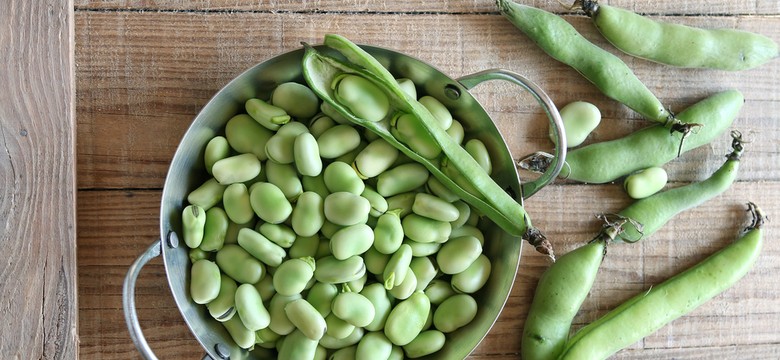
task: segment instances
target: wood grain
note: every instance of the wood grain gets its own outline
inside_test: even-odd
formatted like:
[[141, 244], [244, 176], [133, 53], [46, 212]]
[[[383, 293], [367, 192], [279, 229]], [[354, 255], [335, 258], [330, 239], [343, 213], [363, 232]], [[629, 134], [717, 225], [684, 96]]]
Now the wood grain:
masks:
[[5, 358], [28, 359], [73, 359], [78, 355], [76, 279], [75, 140], [73, 41], [73, 5], [71, 1], [43, 1], [35, 2], [11, 0], [0, 3], [0, 86], [2, 92], [0, 99], [0, 251], [6, 259], [0, 262], [0, 318], [4, 320], [0, 330], [0, 353]]
[[[304, 1], [280, 0], [265, 2], [242, 0], [75, 0], [78, 134], [78, 234], [80, 354], [91, 359], [121, 359], [137, 357], [121, 313], [121, 282], [129, 264], [158, 237], [159, 205], [164, 178], [177, 144], [196, 114], [219, 88], [250, 66], [300, 46], [300, 41], [319, 43], [325, 33], [338, 32], [360, 43], [387, 47], [418, 58], [455, 77], [490, 68], [507, 68], [528, 76], [548, 92], [559, 106], [575, 100], [591, 101], [601, 109], [605, 119], [588, 141], [611, 140], [648, 124], [635, 113], [605, 97], [570, 68], [551, 60], [495, 11], [493, 1]], [[760, 68], [740, 73], [675, 69], [627, 57], [605, 42], [585, 17], [569, 13], [554, 1], [524, 1], [560, 13], [589, 39], [625, 60], [662, 102], [677, 112], [714, 92], [737, 87], [747, 100], [734, 126], [754, 139], [748, 146], [736, 185], [722, 196], [673, 220], [652, 238], [638, 244], [611, 247], [593, 291], [576, 318], [574, 328], [580, 328], [628, 298], [690, 266], [734, 239], [745, 218], [743, 203], [753, 199], [770, 214], [780, 213], [780, 91], [780, 62], [774, 61]], [[780, 281], [776, 280], [780, 258], [776, 226], [769, 224], [766, 247], [756, 267], [736, 286], [685, 317], [614, 356], [618, 359], [698, 359], [725, 358], [778, 359], [780, 338], [775, 326], [780, 320]], [[629, 203], [618, 184], [595, 186], [559, 181], [526, 202], [535, 224], [546, 232], [561, 254], [588, 240], [600, 228], [594, 214], [617, 211]], [[730, 27], [756, 31], [780, 41], [780, 5], [772, 1], [639, 1], [617, 0], [609, 2], [666, 20], [707, 27]], [[161, 358], [198, 358], [204, 353], [183, 322], [171, 296], [162, 262], [157, 258], [142, 271], [137, 290], [140, 320], [151, 346]], [[544, 116], [529, 96], [507, 83], [487, 83], [473, 90], [506, 138], [513, 157], [550, 148]], [[526, 246], [514, 288], [497, 323], [470, 359], [519, 359], [519, 339], [536, 282], [549, 263]], [[720, 166], [731, 142], [726, 134], [713, 143], [690, 152], [666, 166], [674, 186], [704, 178]]]

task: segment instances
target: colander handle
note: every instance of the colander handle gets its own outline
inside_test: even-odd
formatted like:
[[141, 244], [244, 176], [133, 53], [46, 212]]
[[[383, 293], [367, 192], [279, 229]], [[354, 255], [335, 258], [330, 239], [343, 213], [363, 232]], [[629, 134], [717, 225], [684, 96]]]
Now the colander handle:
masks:
[[130, 267], [124, 280], [123, 289], [123, 296], [122, 296], [125, 319], [131, 338], [136, 347], [144, 359], [151, 360], [156, 360], [158, 359], [148, 344], [144, 336], [141, 328], [136, 310], [135, 299], [135, 287], [137, 279], [142, 268], [151, 260], [156, 257], [161, 255], [161, 241], [158, 239], [143, 253], [136, 259]]
[[550, 165], [547, 169], [540, 177], [533, 181], [521, 183], [522, 198], [528, 198], [555, 179], [563, 168], [565, 161], [567, 144], [562, 120], [559, 111], [551, 99], [540, 87], [530, 80], [519, 74], [514, 72], [502, 69], [489, 69], [461, 77], [456, 80], [468, 90], [488, 80], [504, 80], [519, 86], [523, 88], [530, 93], [544, 109], [552, 127], [555, 144], [554, 157]]

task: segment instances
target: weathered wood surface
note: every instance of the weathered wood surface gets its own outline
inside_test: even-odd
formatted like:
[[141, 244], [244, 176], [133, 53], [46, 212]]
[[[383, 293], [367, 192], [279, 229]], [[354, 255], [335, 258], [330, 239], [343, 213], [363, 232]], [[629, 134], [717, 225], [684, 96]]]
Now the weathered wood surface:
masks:
[[78, 354], [76, 260], [76, 198], [74, 78], [73, 47], [73, 5], [71, 1], [41, 1], [7, 0], [0, 3], [0, 103], [0, 251], [5, 259], [0, 262], [0, 352], [3, 358], [22, 359], [72, 359]]
[[[158, 235], [158, 215], [161, 190], [170, 160], [191, 119], [219, 88], [245, 69], [283, 52], [299, 48], [301, 40], [317, 44], [325, 33], [338, 32], [360, 43], [388, 47], [423, 60], [455, 77], [495, 66], [517, 71], [539, 83], [560, 106], [575, 99], [597, 103], [605, 118], [590, 142], [615, 138], [647, 124], [639, 116], [605, 97], [574, 71], [548, 58], [494, 10], [493, 1], [444, 2], [388, 1], [278, 1], [268, 4], [249, 1], [76, 1], [76, 38], [78, 145], [78, 245], [81, 355], [89, 358], [117, 359], [136, 355], [121, 312], [121, 281], [129, 265]], [[747, 100], [734, 126], [751, 137], [737, 184], [724, 195], [675, 219], [649, 241], [633, 246], [612, 246], [593, 292], [575, 321], [576, 328], [585, 325], [627, 298], [687, 267], [734, 239], [745, 218], [741, 205], [748, 200], [757, 201], [769, 215], [780, 213], [780, 89], [780, 62], [774, 61], [758, 69], [739, 73], [673, 69], [620, 55], [665, 104], [678, 111], [712, 93], [737, 87]], [[701, 308], [618, 354], [615, 358], [677, 358], [681, 359], [732, 358], [772, 359], [779, 357], [777, 324], [780, 320], [780, 282], [776, 279], [780, 249], [773, 240], [778, 234], [770, 221], [766, 248], [755, 269], [739, 284]], [[620, 210], [628, 202], [619, 185], [579, 185], [562, 182], [545, 189], [526, 203], [536, 225], [547, 233], [561, 253], [590, 238], [599, 227], [593, 214]], [[678, 22], [709, 27], [724, 26], [756, 31], [780, 42], [780, 18], [776, 1], [679, 1], [639, 2], [626, 0], [609, 2]], [[142, 273], [137, 290], [140, 320], [154, 349], [163, 358], [197, 358], [203, 352], [187, 329], [172, 300], [160, 259], [153, 261]], [[517, 157], [549, 146], [542, 114], [529, 97], [508, 84], [490, 83], [473, 90], [507, 138], [512, 154]], [[518, 359], [520, 334], [536, 281], [548, 263], [526, 247], [513, 293], [497, 324], [471, 358], [478, 359]], [[685, 155], [666, 166], [673, 185], [703, 179], [721, 164], [730, 142], [725, 137]], [[616, 53], [581, 15], [566, 16], [586, 37]], [[528, 2], [550, 10], [562, 10], [544, 1]]]

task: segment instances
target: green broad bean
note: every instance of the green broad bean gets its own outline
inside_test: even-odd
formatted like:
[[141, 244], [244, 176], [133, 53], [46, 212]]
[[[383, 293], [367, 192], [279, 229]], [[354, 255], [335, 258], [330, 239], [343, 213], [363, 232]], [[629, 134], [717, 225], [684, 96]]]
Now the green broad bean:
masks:
[[254, 154], [246, 153], [225, 158], [217, 161], [212, 167], [212, 173], [214, 177], [220, 184], [229, 185], [233, 183], [249, 181], [259, 175], [261, 170], [262, 165], [260, 161]]
[[410, 148], [414, 152], [427, 159], [436, 159], [441, 153], [442, 149], [436, 142], [432, 135], [428, 134], [424, 124], [412, 114], [408, 113], [398, 113], [391, 119], [390, 126], [390, 132], [396, 139]]
[[227, 214], [222, 208], [217, 207], [213, 207], [206, 211], [206, 220], [204, 226], [204, 232], [202, 241], [199, 247], [203, 250], [209, 252], [218, 251], [224, 244], [229, 224], [229, 220]]
[[210, 254], [204, 251], [199, 248], [193, 248], [189, 250], [188, 254], [188, 258], [189, 258], [191, 263], [193, 263], [197, 261], [198, 260], [205, 259], [209, 259], [210, 258]]
[[429, 284], [424, 291], [424, 294], [428, 297], [430, 302], [434, 305], [438, 305], [448, 298], [457, 294], [455, 290], [452, 287], [449, 281], [447, 281], [440, 279], [433, 279]]
[[559, 176], [564, 178], [587, 183], [607, 183], [638, 170], [662, 165], [674, 159], [680, 154], [709, 143], [725, 131], [737, 116], [744, 102], [742, 94], [736, 90], [729, 90], [712, 95], [677, 114], [676, 118], [685, 123], [700, 123], [704, 125], [697, 131], [689, 134], [680, 147], [680, 136], [669, 136], [669, 130], [662, 126], [650, 126], [618, 139], [586, 145], [567, 153], [566, 164]]
[[452, 222], [458, 219], [460, 214], [457, 207], [451, 203], [445, 200], [430, 194], [424, 193], [417, 193], [412, 206], [412, 212], [420, 216], [435, 220], [442, 222]]
[[620, 58], [587, 40], [570, 24], [560, 16], [543, 10], [513, 2], [512, 0], [496, 0], [501, 14], [531, 39], [551, 57], [575, 69], [607, 96], [629, 107], [649, 120], [665, 125], [674, 117]]
[[405, 192], [387, 198], [388, 207], [388, 211], [398, 210], [398, 216], [402, 218], [411, 213], [414, 200], [416, 196], [416, 192]]
[[274, 333], [281, 335], [287, 335], [293, 332], [296, 328], [294, 324], [289, 319], [284, 309], [288, 303], [302, 298], [301, 294], [297, 294], [290, 296], [285, 296], [277, 293], [273, 296], [268, 304], [268, 310], [270, 314], [270, 323], [268, 326]]
[[331, 193], [342, 192], [348, 192], [353, 194], [360, 195], [365, 189], [365, 183], [359, 177], [355, 170], [348, 164], [344, 162], [336, 161], [328, 165], [323, 172], [323, 179], [327, 188]]
[[663, 189], [667, 182], [668, 178], [666, 171], [662, 168], [658, 167], [652, 167], [647, 169], [641, 170], [630, 175], [624, 180], [624, 189], [631, 198], [636, 199], [642, 199], [654, 194]]
[[324, 200], [324, 213], [327, 220], [337, 225], [348, 226], [367, 222], [371, 207], [370, 202], [366, 199], [357, 194], [346, 192], [335, 192], [327, 196]]
[[272, 330], [268, 327], [263, 329], [262, 329], [255, 332], [256, 336], [256, 344], [260, 345], [266, 348], [271, 348], [275, 347], [276, 342], [282, 339], [281, 335], [277, 334]]
[[205, 211], [219, 203], [222, 199], [226, 185], [221, 185], [215, 178], [211, 178], [187, 195], [187, 200], [190, 204], [200, 206]]
[[366, 185], [364, 190], [360, 195], [368, 200], [371, 206], [371, 209], [369, 213], [369, 217], [378, 217], [386, 212], [388, 207], [387, 200], [370, 186]]
[[257, 231], [263, 235], [268, 239], [283, 248], [290, 248], [297, 238], [297, 236], [293, 229], [284, 224], [262, 223], [257, 225]]
[[[601, 118], [600, 110], [594, 105], [588, 102], [582, 101], [576, 101], [567, 104], [559, 110], [564, 127], [566, 139], [566, 144], [568, 148], [573, 148], [582, 144], [593, 130], [600, 124]], [[554, 130], [550, 126], [549, 133], [550, 139], [555, 142]]]
[[[321, 233], [325, 239], [329, 239], [332, 238], [335, 233], [340, 230], [346, 227], [346, 226], [334, 224], [326, 219], [321, 229]], [[330, 249], [328, 249], [328, 253], [330, 254]], [[329, 241], [328, 243], [328, 248], [329, 246]]]
[[442, 248], [442, 243], [435, 242], [431, 242], [425, 243], [419, 242], [406, 238], [402, 243], [411, 246], [413, 256], [418, 257], [426, 256], [430, 256], [435, 254]]
[[304, 191], [311, 191], [316, 193], [324, 199], [330, 192], [324, 182], [324, 177], [322, 173], [318, 174], [320, 175], [314, 177], [306, 176], [302, 176], [301, 180]]
[[463, 271], [452, 276], [451, 280], [451, 284], [454, 290], [458, 292], [472, 294], [478, 291], [487, 283], [492, 269], [492, 265], [490, 259], [482, 253], [470, 266]]
[[299, 174], [307, 176], [316, 176], [320, 174], [323, 168], [322, 160], [320, 159], [319, 148], [317, 141], [312, 134], [307, 132], [299, 135], [295, 138], [293, 154], [294, 154], [294, 163]]
[[358, 279], [365, 274], [366, 268], [363, 258], [356, 256], [351, 257], [345, 260], [339, 260], [332, 256], [327, 256], [317, 259], [314, 275], [317, 281], [325, 283], [334, 284], [344, 283]]
[[355, 326], [341, 319], [331, 312], [330, 314], [325, 317], [327, 327], [326, 331], [326, 335], [334, 339], [343, 339], [347, 337], [355, 331]]
[[544, 272], [539, 280], [523, 331], [521, 351], [523, 359], [557, 359], [562, 352], [570, 332], [572, 321], [591, 289], [604, 256], [605, 241], [597, 240], [577, 248], [563, 255]]
[[357, 345], [355, 360], [364, 360], [387, 359], [392, 351], [393, 345], [382, 332], [376, 331], [366, 333]]
[[685, 315], [729, 288], [746, 275], [753, 266], [763, 247], [763, 233], [762, 228], [765, 218], [755, 204], [749, 203], [748, 208], [754, 218], [744, 234], [735, 241], [688, 269], [645, 291], [641, 292], [598, 319], [576, 332], [567, 342], [559, 359], [603, 359], [651, 334], [675, 319]]
[[337, 125], [337, 124], [332, 118], [322, 113], [320, 113], [312, 119], [309, 123], [309, 132], [317, 139], [323, 133], [327, 130]]
[[268, 158], [265, 149], [265, 145], [274, 133], [272, 131], [262, 126], [250, 116], [246, 114], [240, 114], [231, 118], [227, 123], [225, 129], [225, 136], [230, 146], [236, 151], [240, 153], [253, 153], [259, 160], [264, 161]]
[[263, 304], [262, 298], [256, 288], [251, 284], [243, 284], [238, 286], [235, 295], [235, 307], [239, 317], [246, 328], [252, 331], [256, 331], [268, 327], [271, 318], [270, 314]]
[[438, 274], [438, 269], [429, 257], [413, 257], [409, 265], [410, 269], [417, 278], [415, 291], [423, 291]]
[[346, 227], [336, 232], [330, 239], [330, 247], [332, 255], [339, 260], [345, 260], [350, 257], [363, 254], [374, 244], [374, 236], [373, 229], [369, 226], [365, 224], [358, 224]]
[[[682, 212], [702, 204], [729, 189], [737, 177], [743, 145], [738, 133], [734, 133], [733, 148], [732, 153], [728, 155], [723, 165], [708, 178], [704, 180], [657, 193], [646, 198], [638, 200], [618, 213], [618, 217], [632, 220], [620, 226], [614, 241], [633, 242], [650, 236], [676, 215]], [[641, 228], [636, 226], [641, 224]]]
[[287, 82], [279, 85], [274, 89], [271, 95], [271, 102], [273, 105], [283, 109], [288, 114], [293, 117], [300, 119], [306, 119], [314, 117], [319, 112], [319, 99], [313, 91], [306, 86], [295, 82]]
[[239, 224], [232, 221], [230, 221], [226, 235], [225, 240], [225, 244], [237, 244], [237, 237], [240, 230], [244, 228], [248, 228], [253, 229], [255, 224], [251, 221], [243, 224]]
[[372, 141], [362, 150], [357, 154], [352, 165], [362, 179], [374, 178], [387, 170], [395, 163], [399, 156], [400, 151], [381, 137]]
[[316, 355], [318, 345], [318, 341], [307, 337], [301, 330], [295, 330], [284, 338], [279, 349], [277, 360], [291, 360], [314, 359]]
[[736, 71], [751, 69], [778, 57], [778, 45], [771, 38], [752, 32], [725, 28], [711, 29], [704, 29], [684, 25], [658, 21], [621, 8], [586, 0], [580, 2], [584, 11], [589, 15], [600, 32], [609, 42], [622, 51], [633, 56], [672, 66], [687, 68], [705, 68]]
[[320, 340], [320, 345], [328, 349], [332, 349], [334, 350], [352, 346], [357, 344], [364, 335], [365, 332], [363, 328], [355, 327], [353, 331], [347, 336], [341, 339], [337, 339], [327, 334]]
[[492, 174], [492, 162], [489, 153], [485, 144], [481, 140], [477, 139], [470, 139], [464, 144], [464, 148], [477, 162], [487, 174]]
[[289, 201], [295, 201], [303, 191], [302, 183], [293, 164], [280, 164], [273, 161], [267, 161], [265, 169], [266, 170], [267, 182], [274, 184], [278, 187]]
[[446, 130], [450, 127], [453, 121], [452, 115], [445, 105], [444, 105], [438, 100], [430, 95], [426, 95], [418, 99], [419, 103], [423, 105], [433, 116], [441, 127]]
[[356, 158], [359, 153], [368, 145], [368, 142], [361, 140], [361, 141], [356, 148], [350, 151], [345, 154], [340, 156], [333, 159], [333, 161], [338, 161], [343, 162], [348, 164], [352, 164]]
[[409, 268], [412, 258], [412, 248], [407, 244], [402, 244], [396, 252], [391, 255], [383, 272], [382, 278], [385, 289], [390, 290], [402, 284], [405, 279], [408, 275]]
[[236, 314], [235, 305], [235, 294], [238, 287], [235, 281], [225, 274], [220, 274], [220, 286], [218, 296], [206, 304], [206, 305], [210, 315], [218, 321], [223, 322], [231, 319]]
[[[431, 242], [444, 243], [449, 239], [451, 232], [451, 224], [446, 221], [435, 220], [431, 218], [412, 213], [406, 216], [402, 220], [402, 224], [405, 236], [411, 240], [422, 243], [427, 243]], [[435, 211], [431, 210], [426, 212], [431, 213]], [[452, 205], [448, 203], [446, 205]]]
[[207, 173], [211, 175], [212, 173], [212, 168], [215, 163], [220, 160], [228, 157], [230, 153], [230, 147], [226, 138], [222, 136], [216, 136], [207, 143], [204, 153], [204, 164], [206, 168]]
[[402, 222], [399, 216], [399, 210], [393, 210], [384, 213], [378, 217], [377, 222], [373, 230], [373, 237], [374, 241], [373, 245], [376, 250], [383, 254], [393, 254], [399, 249], [402, 244], [404, 237], [404, 231]]
[[422, 292], [415, 292], [408, 298], [399, 302], [391, 311], [386, 322], [384, 330], [385, 335], [394, 345], [401, 346], [407, 345], [415, 339], [422, 331], [431, 309], [431, 304], [427, 296]]
[[381, 331], [384, 327], [388, 316], [393, 307], [393, 302], [392, 298], [381, 283], [372, 283], [365, 286], [360, 292], [360, 294], [367, 298], [373, 305], [375, 312], [374, 318], [369, 324], [364, 326], [365, 329], [369, 331]]
[[214, 262], [203, 259], [192, 264], [190, 273], [191, 277], [190, 284], [190, 294], [194, 302], [198, 304], [205, 304], [215, 299], [219, 294], [221, 284], [220, 269]]
[[326, 159], [334, 159], [346, 154], [355, 149], [360, 145], [361, 140], [360, 135], [356, 129], [349, 125], [340, 124], [332, 127], [324, 131], [317, 139], [320, 156]]
[[335, 77], [330, 85], [334, 96], [335, 100], [350, 110], [356, 116], [371, 122], [377, 122], [383, 120], [388, 114], [390, 110], [390, 103], [388, 97], [380, 88], [370, 81], [357, 75], [343, 74]]
[[222, 323], [228, 333], [234, 341], [238, 346], [244, 349], [248, 349], [252, 347], [255, 343], [255, 332], [246, 328], [238, 316], [233, 316], [232, 318]]
[[301, 293], [306, 287], [308, 282], [313, 278], [315, 269], [315, 259], [310, 258], [296, 258], [286, 260], [279, 265], [276, 270], [273, 277], [273, 283], [274, 287], [279, 294], [286, 296], [290, 296]]
[[268, 303], [271, 299], [276, 293], [276, 291], [273, 286], [273, 275], [269, 273], [269, 274], [256, 283], [254, 285], [263, 300], [264, 303]]
[[251, 221], [254, 217], [255, 213], [251, 206], [249, 191], [246, 185], [242, 183], [235, 183], [226, 187], [223, 196], [223, 204], [227, 217], [233, 222], [237, 224], [245, 224]]
[[394, 287], [388, 291], [392, 297], [398, 300], [402, 300], [406, 299], [410, 296], [417, 291], [417, 278], [411, 269], [407, 269], [407, 273], [402, 282], [402, 283]]
[[365, 264], [366, 270], [370, 273], [381, 277], [389, 261], [391, 254], [384, 254], [380, 252], [374, 247], [371, 247], [363, 256]]
[[298, 299], [289, 303], [285, 306], [284, 310], [288, 318], [296, 327], [300, 331], [308, 338], [314, 340], [319, 340], [326, 332], [327, 326], [324, 318], [318, 310], [307, 301], [303, 299]]
[[338, 350], [332, 353], [328, 359], [329, 360], [355, 360], [356, 350], [357, 352], [357, 346], [350, 346]]
[[375, 316], [375, 309], [369, 299], [359, 293], [351, 292], [342, 292], [335, 297], [332, 304], [332, 314], [356, 327], [361, 328], [371, 323]]
[[319, 247], [320, 242], [320, 238], [318, 234], [304, 237], [298, 236], [295, 241], [292, 245], [287, 251], [290, 258], [311, 257], [317, 258], [317, 251]]
[[284, 249], [261, 234], [249, 228], [244, 228], [239, 231], [238, 238], [238, 244], [250, 254], [268, 266], [275, 267], [279, 266], [287, 256], [287, 255]]
[[289, 217], [292, 212], [292, 206], [281, 189], [275, 185], [267, 182], [260, 182], [253, 185], [252, 189], [250, 189], [250, 203], [256, 215], [262, 220], [268, 223], [277, 224], [284, 222]]
[[[462, 201], [456, 201], [451, 204], [454, 205], [458, 212], [458, 218], [455, 220], [450, 222], [452, 228], [454, 232], [454, 230], [463, 226], [466, 224], [471, 216], [471, 207], [466, 203]], [[452, 237], [452, 231], [450, 235]]]
[[245, 101], [245, 111], [258, 123], [269, 130], [276, 131], [283, 125], [291, 121], [291, 117], [282, 108], [272, 105], [260, 99], [253, 98]]
[[468, 294], [458, 294], [450, 297], [442, 302], [436, 309], [433, 316], [433, 324], [437, 330], [446, 333], [452, 332], [470, 323], [476, 317], [478, 308], [476, 300]]
[[465, 236], [471, 236], [476, 237], [480, 244], [484, 245], [485, 239], [483, 232], [475, 225], [466, 224], [460, 227], [453, 229], [450, 235], [450, 238], [455, 238]]
[[414, 190], [426, 184], [429, 176], [429, 171], [423, 165], [416, 163], [407, 163], [395, 167], [377, 176], [377, 190], [382, 196], [389, 197]]
[[415, 83], [411, 79], [405, 78], [398, 78], [397, 82], [399, 86], [408, 97], [410, 99], [418, 99], [416, 87]]
[[304, 191], [298, 198], [291, 215], [291, 225], [294, 232], [301, 237], [310, 237], [316, 235], [320, 230], [325, 222], [324, 207], [324, 200], [317, 193], [309, 191]]
[[320, 282], [316, 282], [309, 290], [306, 296], [306, 300], [324, 317], [328, 316], [331, 312], [331, 308], [333, 300], [339, 292], [337, 285]]
[[186, 245], [191, 248], [198, 248], [202, 242], [205, 233], [206, 213], [203, 208], [197, 205], [188, 205], [182, 212], [182, 219], [184, 240]]
[[294, 154], [295, 140], [299, 135], [308, 131], [305, 125], [296, 121], [292, 121], [280, 127], [277, 131], [266, 143], [265, 149], [268, 160], [270, 160], [280, 164], [292, 164], [295, 159]]
[[253, 284], [259, 281], [265, 276], [266, 270], [264, 265], [241, 247], [235, 244], [226, 244], [216, 253], [216, 263], [223, 272], [238, 282], [243, 283]]
[[479, 256], [482, 252], [482, 245], [476, 237], [470, 236], [463, 236], [451, 239], [443, 245], [437, 255], [436, 259], [441, 271], [446, 274], [454, 275], [466, 270]]
[[462, 143], [465, 137], [465, 130], [463, 127], [462, 123], [456, 120], [453, 120], [452, 124], [446, 131], [447, 135], [452, 139], [454, 143], [458, 144]]
[[408, 358], [418, 358], [435, 353], [443, 348], [447, 337], [441, 331], [435, 330], [426, 330], [421, 333], [411, 342], [403, 347], [404, 352]]
[[428, 193], [432, 195], [436, 196], [450, 203], [460, 200], [459, 196], [450, 190], [434, 177], [430, 177], [426, 183], [425, 187]]

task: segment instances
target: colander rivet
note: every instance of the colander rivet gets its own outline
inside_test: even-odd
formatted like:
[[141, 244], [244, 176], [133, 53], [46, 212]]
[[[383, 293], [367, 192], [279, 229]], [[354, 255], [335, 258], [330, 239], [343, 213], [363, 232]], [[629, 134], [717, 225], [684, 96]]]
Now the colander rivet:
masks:
[[179, 245], [179, 239], [177, 234], [173, 231], [169, 231], [167, 235], [167, 243], [170, 248], [177, 248]]
[[445, 87], [444, 92], [445, 96], [452, 100], [458, 100], [461, 94], [460, 90], [456, 86], [451, 84], [447, 84]]
[[222, 358], [223, 359], [229, 359], [230, 355], [229, 350], [226, 346], [220, 343], [217, 343], [214, 348], [218, 356]]

